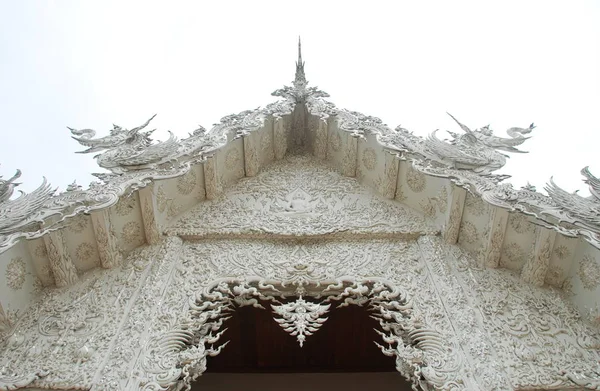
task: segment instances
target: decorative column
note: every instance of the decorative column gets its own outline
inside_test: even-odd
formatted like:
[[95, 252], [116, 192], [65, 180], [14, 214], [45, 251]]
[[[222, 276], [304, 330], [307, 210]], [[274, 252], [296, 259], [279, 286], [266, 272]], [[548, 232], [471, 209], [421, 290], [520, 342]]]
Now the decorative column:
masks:
[[484, 247], [481, 258], [479, 261], [481, 267], [497, 268], [500, 260], [502, 246], [504, 239], [508, 218], [508, 211], [504, 209], [496, 207], [490, 207], [490, 212], [487, 230], [488, 235], [484, 240]]
[[548, 269], [556, 235], [556, 231], [543, 228], [540, 227], [537, 233], [533, 253], [522, 268], [521, 275], [521, 279], [536, 286], [542, 286], [544, 283]]
[[221, 191], [221, 187], [219, 179], [217, 173], [216, 160], [216, 156], [215, 155], [208, 157], [204, 164], [204, 177], [205, 181], [206, 197], [209, 201], [217, 198]]
[[343, 146], [342, 167], [342, 175], [350, 177], [355, 177], [356, 175], [357, 164], [358, 148], [358, 136], [346, 132], [346, 141]]
[[384, 197], [390, 199], [395, 199], [398, 178], [399, 172], [399, 161], [397, 158], [396, 154], [391, 153], [383, 150], [384, 162], [384, 170], [383, 174], [376, 183], [379, 189], [380, 194]]
[[252, 132], [247, 135], [243, 137], [244, 159], [245, 176], [250, 177], [256, 176], [260, 169], [260, 157], [257, 151], [260, 150], [260, 132]]
[[318, 159], [325, 160], [327, 157], [327, 148], [328, 130], [328, 126], [327, 121], [319, 118], [317, 120], [317, 125], [315, 129], [315, 137], [313, 147], [313, 153]]
[[157, 221], [156, 204], [156, 198], [154, 195], [154, 187], [155, 183], [153, 183], [139, 190], [139, 195], [142, 219], [147, 244], [154, 244], [159, 242], [161, 234], [160, 232], [160, 228]]
[[284, 157], [287, 150], [288, 136], [287, 121], [285, 117], [274, 118], [274, 130], [273, 134], [274, 144], [274, 152], [276, 160], [280, 160]]
[[448, 201], [448, 208], [444, 218], [443, 237], [446, 243], [455, 245], [458, 239], [466, 196], [466, 190], [455, 185], [452, 185]]
[[58, 230], [47, 234], [43, 236], [45, 242], [51, 270], [57, 287], [63, 287], [74, 284], [78, 279], [77, 270], [68, 252], [65, 242], [62, 230]]
[[95, 235], [97, 246], [102, 267], [109, 269], [120, 265], [122, 257], [119, 248], [110, 217], [109, 208], [104, 208], [104, 209], [92, 212], [91, 217], [92, 224]]

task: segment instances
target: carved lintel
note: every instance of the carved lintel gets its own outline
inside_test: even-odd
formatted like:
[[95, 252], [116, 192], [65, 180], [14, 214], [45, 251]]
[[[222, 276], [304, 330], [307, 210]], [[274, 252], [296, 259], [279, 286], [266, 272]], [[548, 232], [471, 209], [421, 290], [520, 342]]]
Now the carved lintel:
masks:
[[540, 228], [536, 236], [533, 254], [529, 258], [523, 267], [521, 274], [521, 279], [536, 286], [543, 286], [548, 270], [553, 248], [556, 235], [556, 231], [543, 228]]
[[355, 177], [357, 168], [358, 144], [358, 138], [354, 135], [350, 133], [345, 133], [346, 137], [346, 141], [343, 145], [343, 149], [342, 166], [341, 171], [342, 175], [350, 177]]
[[317, 119], [317, 125], [315, 128], [315, 135], [313, 147], [313, 152], [315, 156], [319, 159], [324, 160], [327, 158], [327, 149], [328, 129], [328, 125], [326, 120], [321, 119]]
[[287, 150], [288, 145], [288, 116], [277, 118], [275, 117], [273, 127], [274, 125], [274, 131], [273, 135], [274, 139], [274, 152], [276, 160], [280, 160], [284, 157]]
[[453, 184], [451, 190], [448, 196], [448, 208], [444, 218], [443, 237], [446, 243], [451, 244], [457, 243], [461, 223], [466, 196], [466, 190]]
[[221, 192], [222, 189], [217, 171], [216, 160], [216, 156], [214, 155], [209, 157], [208, 157], [204, 164], [204, 172], [206, 195], [206, 199], [211, 200], [216, 199]]
[[70, 285], [78, 281], [77, 270], [70, 256], [65, 243], [63, 232], [61, 229], [57, 231], [51, 232], [44, 236], [44, 240], [49, 260], [50, 268], [54, 277], [55, 281], [57, 287], [62, 287]]
[[508, 211], [504, 209], [496, 207], [491, 207], [490, 212], [487, 230], [488, 234], [484, 241], [484, 246], [482, 254], [479, 260], [480, 266], [484, 267], [497, 268], [500, 260], [502, 245], [504, 241], [505, 233], [508, 220]]
[[254, 132], [244, 136], [243, 140], [244, 158], [245, 176], [250, 177], [256, 176], [259, 172], [260, 168], [260, 157], [258, 151], [260, 151], [260, 135], [258, 132]]
[[139, 190], [139, 195], [142, 219], [147, 244], [154, 244], [160, 241], [161, 231], [156, 217], [157, 215], [156, 197], [154, 195], [154, 187], [155, 183]]
[[101, 210], [92, 212], [91, 217], [92, 224], [95, 235], [97, 246], [102, 267], [109, 269], [120, 265], [122, 257], [120, 252], [116, 235], [115, 235], [110, 216], [109, 210], [106, 208]]

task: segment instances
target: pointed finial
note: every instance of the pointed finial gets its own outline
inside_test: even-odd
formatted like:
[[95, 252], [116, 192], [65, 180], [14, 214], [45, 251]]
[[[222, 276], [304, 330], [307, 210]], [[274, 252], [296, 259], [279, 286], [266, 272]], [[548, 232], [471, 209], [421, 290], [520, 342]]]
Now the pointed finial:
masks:
[[307, 84], [307, 83], [304, 71], [304, 62], [301, 55], [301, 40], [299, 36], [298, 47], [298, 59], [296, 63], [296, 70], [295, 79], [293, 83], [295, 88], [304, 88]]
[[299, 64], [303, 64], [301, 52], [301, 38], [299, 35], [298, 46], [298, 59], [297, 63]]

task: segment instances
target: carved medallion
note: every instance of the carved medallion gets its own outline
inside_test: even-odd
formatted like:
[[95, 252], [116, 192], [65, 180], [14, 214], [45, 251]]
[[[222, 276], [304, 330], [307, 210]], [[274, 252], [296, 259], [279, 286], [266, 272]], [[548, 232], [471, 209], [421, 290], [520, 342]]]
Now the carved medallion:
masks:
[[586, 254], [581, 260], [579, 264], [578, 274], [580, 278], [585, 289], [590, 290], [590, 291], [596, 289], [600, 284], [600, 267], [594, 258]]
[[377, 155], [374, 149], [369, 147], [364, 149], [362, 159], [363, 165], [367, 170], [371, 171], [375, 169], [377, 162]]
[[553, 252], [559, 260], [563, 261], [570, 257], [571, 253], [568, 247], [564, 245], [559, 245], [554, 248]]
[[528, 221], [526, 216], [520, 213], [511, 213], [509, 216], [509, 224], [517, 233], [522, 234], [534, 231], [533, 230], [533, 227]]
[[89, 223], [89, 216], [83, 214], [79, 214], [71, 219], [69, 221], [68, 229], [73, 233], [80, 233], [82, 232], [88, 227]]
[[128, 221], [123, 227], [121, 232], [121, 236], [125, 243], [130, 244], [134, 244], [140, 242], [141, 234], [141, 228], [138, 222], [134, 221]]
[[177, 178], [177, 189], [180, 195], [189, 195], [194, 189], [196, 187], [197, 181], [196, 175], [194, 171], [195, 167], [192, 167], [187, 173], [182, 176]]
[[91, 258], [94, 264], [98, 264], [99, 262], [96, 251], [95, 247], [89, 243], [85, 242], [78, 245], [75, 252], [77, 258], [80, 264], [88, 263]]

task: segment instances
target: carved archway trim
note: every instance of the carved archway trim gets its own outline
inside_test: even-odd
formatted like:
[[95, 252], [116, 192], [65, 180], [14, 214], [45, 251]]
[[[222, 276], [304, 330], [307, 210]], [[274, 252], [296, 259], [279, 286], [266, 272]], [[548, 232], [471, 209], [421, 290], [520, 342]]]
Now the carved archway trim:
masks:
[[[163, 389], [189, 390], [192, 382], [206, 370], [208, 357], [218, 355], [227, 342], [215, 347], [224, 332], [224, 322], [229, 318], [228, 314], [237, 307], [250, 306], [265, 309], [258, 301], [270, 301], [277, 322], [302, 345], [303, 341], [313, 333], [327, 319], [322, 317], [332, 306], [342, 307], [350, 305], [369, 306], [382, 329], [377, 331], [381, 336], [383, 345], [374, 340], [384, 354], [395, 357], [397, 370], [418, 389], [465, 389], [465, 382], [460, 371], [462, 355], [437, 331], [426, 326], [423, 318], [414, 307], [408, 292], [383, 278], [362, 278], [354, 276], [343, 276], [332, 280], [312, 281], [294, 276], [287, 280], [270, 279], [259, 276], [247, 276], [243, 278], [222, 277], [213, 280], [189, 298], [188, 316], [181, 324], [181, 329], [164, 337], [159, 355], [173, 355], [175, 366], [163, 372], [153, 370], [142, 389], [153, 390]], [[288, 297], [296, 297], [295, 301], [285, 304], [279, 300]], [[306, 311], [310, 306], [314, 311]]]

